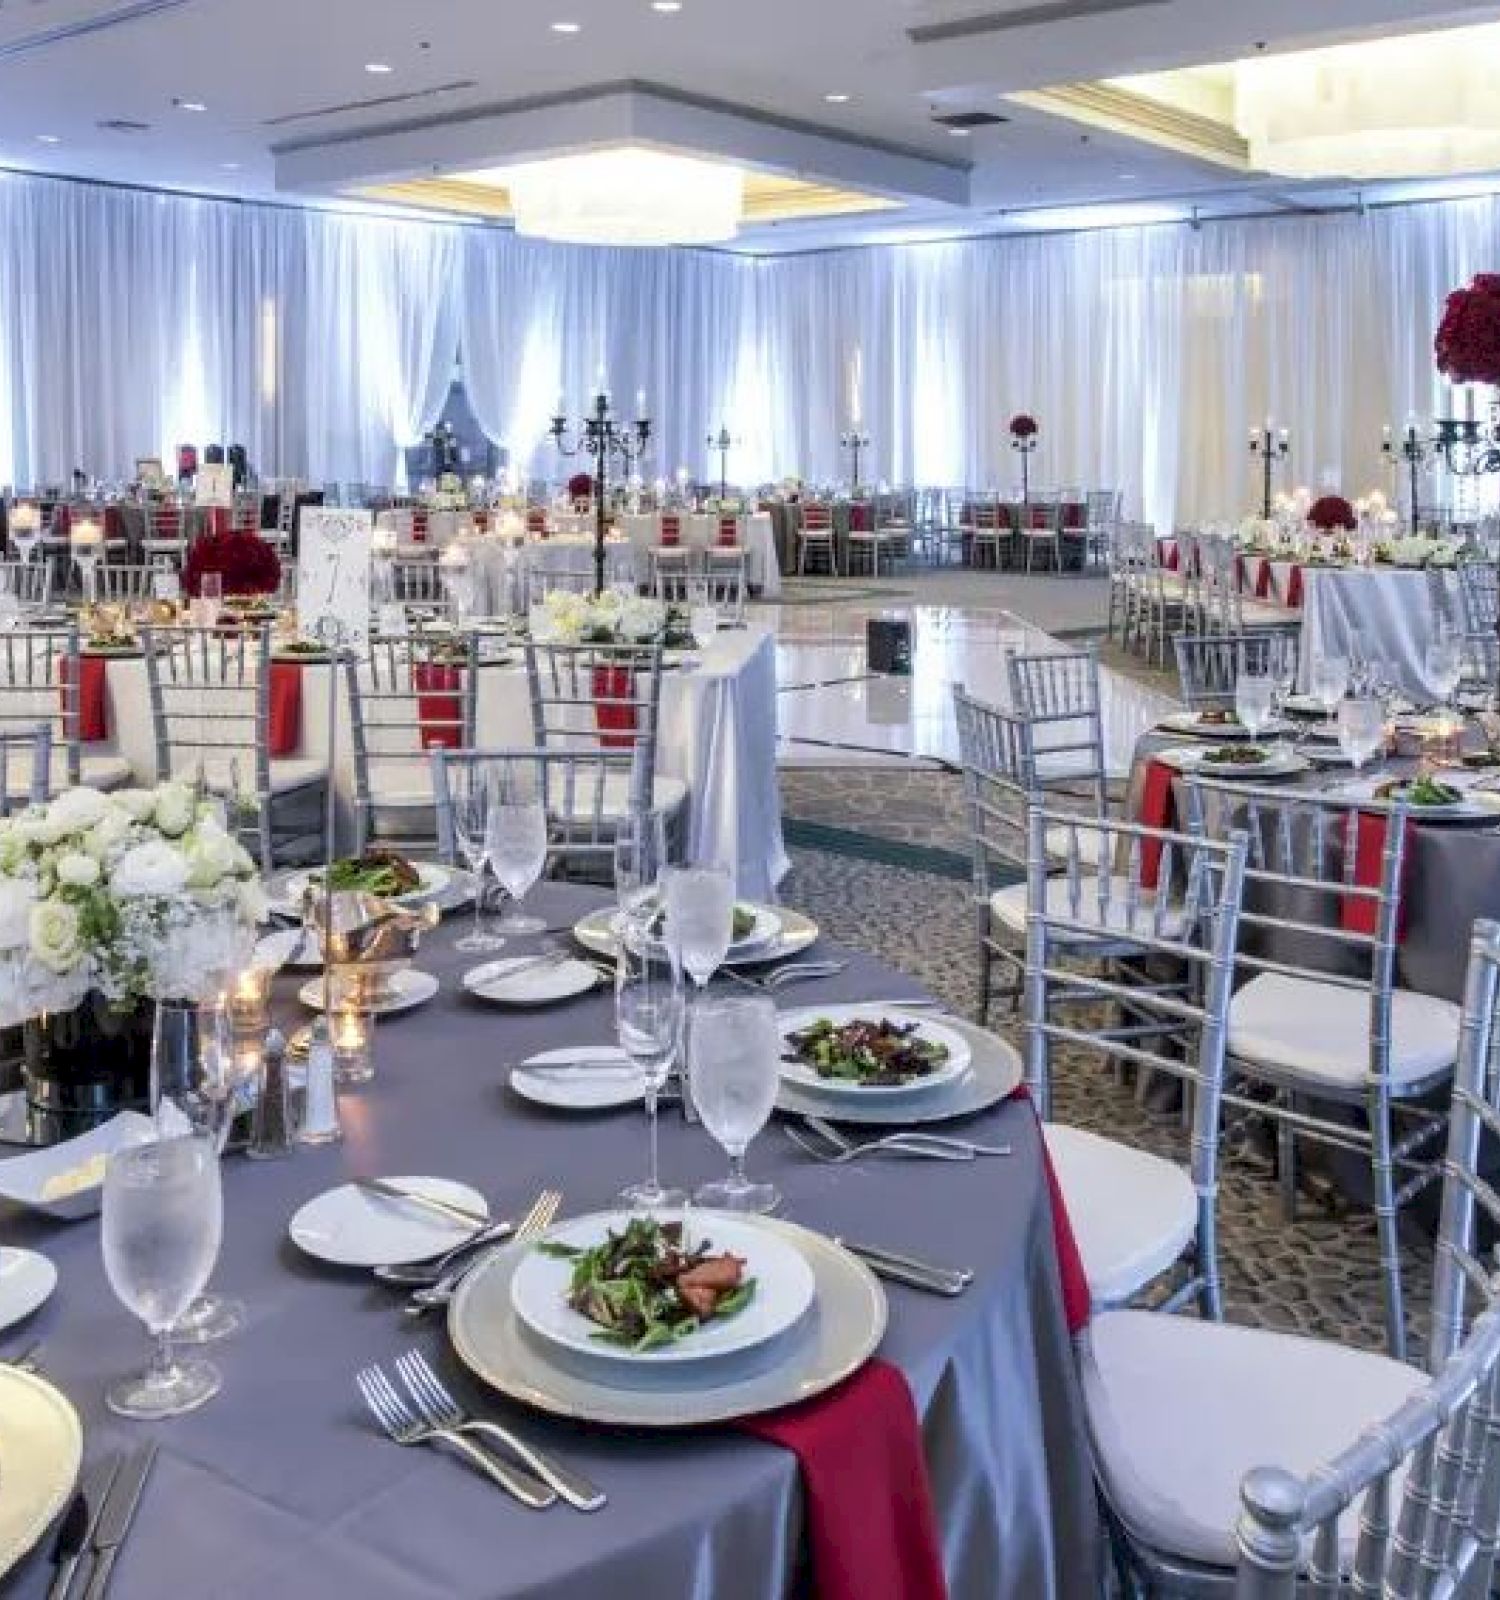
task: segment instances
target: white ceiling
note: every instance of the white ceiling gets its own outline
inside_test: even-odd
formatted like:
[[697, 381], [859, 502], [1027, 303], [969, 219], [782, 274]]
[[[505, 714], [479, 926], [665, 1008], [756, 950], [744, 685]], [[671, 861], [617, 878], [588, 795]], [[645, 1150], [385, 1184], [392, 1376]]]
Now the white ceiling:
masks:
[[[1223, 169], [1002, 102], [1005, 91], [1184, 65], [1418, 27], [1495, 19], [1500, 7], [1443, 0], [754, 0], [682, 0], [680, 13], [658, 14], [647, 0], [0, 0], [0, 165], [168, 188], [266, 198], [278, 195], [275, 147], [340, 144], [346, 157], [377, 130], [469, 116], [553, 96], [586, 96], [603, 85], [646, 84], [727, 107], [795, 138], [809, 131], [832, 137], [872, 164], [913, 156], [964, 172], [968, 204], [921, 200], [899, 212], [835, 223], [800, 222], [753, 230], [742, 242], [755, 250], [803, 249], [859, 240], [999, 231], [1036, 222], [1013, 214], [1043, 208], [1181, 202], [1212, 216], [1288, 205], [1295, 209], [1343, 197], [1264, 178], [1239, 179]], [[959, 139], [931, 120], [934, 111], [996, 110], [1010, 121]], [[109, 118], [148, 124], [141, 133], [101, 129]], [[580, 24], [576, 35], [552, 32], [556, 20]], [[204, 112], [174, 109], [174, 100], [203, 102]], [[391, 73], [366, 73], [367, 62], [388, 63]]]

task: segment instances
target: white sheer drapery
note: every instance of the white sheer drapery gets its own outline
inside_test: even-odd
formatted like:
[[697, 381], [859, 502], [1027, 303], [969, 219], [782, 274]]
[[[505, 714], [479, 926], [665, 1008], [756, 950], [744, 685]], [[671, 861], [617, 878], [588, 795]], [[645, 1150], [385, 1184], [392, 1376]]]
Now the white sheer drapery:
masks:
[[729, 466], [738, 480], [846, 474], [837, 436], [855, 421], [874, 439], [866, 470], [888, 480], [1008, 485], [1017, 476], [1004, 425], [1020, 409], [1043, 424], [1033, 481], [1122, 487], [1129, 506], [1159, 524], [1242, 514], [1256, 498], [1247, 431], [1269, 415], [1293, 434], [1291, 481], [1358, 492], [1391, 482], [1379, 451], [1382, 425], [1463, 408], [1434, 370], [1430, 341], [1445, 293], [1478, 270], [1500, 268], [1500, 198], [1456, 201], [1346, 215], [886, 247], [760, 260], [699, 251], [594, 250], [522, 240], [500, 230], [133, 193], [16, 174], [0, 175], [0, 482], [59, 480], [75, 465], [105, 476], [127, 475], [138, 455], [168, 454], [178, 440], [241, 440], [263, 472], [391, 483], [400, 453], [436, 420], [457, 349], [479, 423], [533, 474], [564, 474], [545, 429], [559, 403], [575, 419], [604, 378], [620, 415], [633, 416], [638, 389], [657, 430], [645, 477], [716, 471], [704, 437], [724, 422], [741, 439]]

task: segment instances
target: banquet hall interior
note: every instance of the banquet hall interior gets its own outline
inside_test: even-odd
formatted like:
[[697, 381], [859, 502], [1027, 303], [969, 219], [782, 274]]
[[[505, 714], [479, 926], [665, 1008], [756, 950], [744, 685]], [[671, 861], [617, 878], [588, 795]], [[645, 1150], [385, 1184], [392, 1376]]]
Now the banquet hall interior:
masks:
[[573, 0], [0, 0], [0, 1594], [24, 1600], [449, 1600], [991, 1600], [1492, 1594], [1500, 1512], [1500, 7], [1414, 0]]

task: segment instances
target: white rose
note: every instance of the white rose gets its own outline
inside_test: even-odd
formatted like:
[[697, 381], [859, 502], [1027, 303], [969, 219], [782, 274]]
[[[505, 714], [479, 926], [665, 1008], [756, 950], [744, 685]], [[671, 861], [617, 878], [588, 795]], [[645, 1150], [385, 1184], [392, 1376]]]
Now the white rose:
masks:
[[181, 852], [164, 841], [152, 840], [134, 847], [124, 854], [114, 868], [113, 883], [116, 892], [122, 896], [150, 896], [167, 897], [181, 892], [187, 884], [188, 864]]
[[48, 818], [58, 838], [67, 833], [84, 831], [95, 825], [110, 808], [110, 802], [104, 794], [87, 786], [68, 789], [53, 801], [48, 811]]
[[259, 880], [253, 878], [240, 883], [237, 893], [237, 903], [240, 916], [246, 920], [255, 923], [265, 922], [269, 915], [269, 902], [263, 886]]
[[234, 874], [238, 870], [240, 850], [235, 841], [220, 829], [204, 827], [187, 845], [185, 854], [188, 864], [188, 886], [196, 888], [212, 888], [225, 876]]
[[31, 953], [40, 964], [57, 973], [65, 973], [78, 964], [82, 954], [79, 918], [75, 908], [63, 901], [47, 900], [32, 906], [29, 922], [29, 938]]
[[90, 855], [79, 852], [67, 852], [60, 855], [55, 864], [56, 876], [61, 883], [77, 887], [89, 887], [98, 882], [101, 872], [98, 861]]
[[150, 819], [155, 809], [157, 798], [155, 791], [142, 788], [127, 788], [112, 792], [110, 797], [117, 807], [127, 813], [130, 819], [138, 823], [145, 823]]
[[129, 813], [120, 809], [110, 809], [92, 828], [83, 843], [84, 848], [93, 856], [102, 859], [128, 836], [132, 823]]
[[32, 885], [25, 879], [0, 880], [0, 948], [8, 951], [22, 948], [29, 940], [31, 914], [36, 902]]
[[196, 819], [196, 801], [192, 790], [184, 784], [168, 783], [160, 786], [156, 792], [154, 815], [156, 825], [164, 835], [174, 838], [186, 833]]

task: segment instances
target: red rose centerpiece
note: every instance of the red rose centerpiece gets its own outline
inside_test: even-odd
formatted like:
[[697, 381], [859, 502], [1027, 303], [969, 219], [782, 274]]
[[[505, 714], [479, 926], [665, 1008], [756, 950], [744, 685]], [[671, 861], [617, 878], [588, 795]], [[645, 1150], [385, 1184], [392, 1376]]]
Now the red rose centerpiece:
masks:
[[280, 561], [270, 544], [253, 532], [231, 531], [207, 533], [195, 541], [189, 552], [182, 575], [183, 588], [190, 597], [199, 598], [203, 575], [216, 572], [221, 577], [224, 595], [254, 595], [273, 594], [278, 590], [281, 576]]
[[1500, 386], [1500, 274], [1478, 274], [1468, 287], [1455, 290], [1448, 297], [1435, 340], [1435, 354], [1439, 370], [1454, 383], [1480, 383]]
[[567, 482], [567, 494], [572, 501], [588, 501], [592, 496], [594, 479], [589, 473], [579, 472], [572, 475]]
[[1342, 496], [1329, 493], [1314, 501], [1307, 513], [1306, 521], [1321, 533], [1326, 534], [1341, 530], [1354, 531], [1358, 526], [1358, 517], [1352, 504]]
[[1011, 418], [1008, 426], [1012, 439], [1023, 440], [1035, 437], [1039, 431], [1039, 424], [1034, 417], [1026, 413], [1018, 413]]

